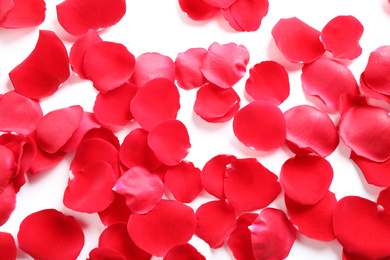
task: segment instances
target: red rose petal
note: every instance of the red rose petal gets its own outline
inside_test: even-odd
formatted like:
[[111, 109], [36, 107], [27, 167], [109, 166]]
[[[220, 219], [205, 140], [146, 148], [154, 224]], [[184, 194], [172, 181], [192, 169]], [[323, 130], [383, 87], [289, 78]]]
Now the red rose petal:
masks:
[[360, 85], [362, 94], [364, 94], [370, 97], [381, 100], [385, 100], [386, 102], [390, 103], [390, 95], [386, 94], [383, 94], [373, 89], [369, 86], [367, 84], [365, 80], [364, 72], [362, 72], [360, 78]]
[[355, 106], [347, 111], [340, 120], [339, 125], [339, 133], [345, 144], [353, 150], [358, 155], [373, 161], [380, 162], [387, 161], [390, 157], [390, 141], [387, 137], [390, 132], [390, 118], [387, 112], [382, 108], [370, 106]]
[[364, 106], [368, 105], [366, 96], [361, 94], [359, 95], [357, 95], [345, 94], [341, 96], [339, 102], [339, 111], [341, 116], [351, 108], [355, 106]]
[[360, 92], [356, 80], [354, 76], [348, 67], [338, 61], [326, 58], [320, 58], [313, 62], [304, 65], [302, 69], [302, 73], [301, 77], [303, 90], [307, 95], [316, 96], [331, 110], [338, 110], [338, 107], [340, 96], [344, 94], [349, 94], [358, 95]]
[[102, 233], [99, 238], [99, 247], [107, 247], [112, 249], [118, 252], [122, 255], [128, 260], [149, 260], [152, 256], [136, 246], [129, 236], [126, 223], [121, 223], [119, 224], [115, 224], [105, 229]]
[[95, 128], [88, 131], [84, 136], [81, 142], [91, 139], [98, 138], [106, 141], [112, 145], [118, 150], [120, 149], [120, 143], [118, 137], [110, 130], [106, 128], [102, 127], [98, 128]]
[[165, 200], [161, 200], [157, 206], [146, 214], [143, 215], [133, 214], [130, 217], [127, 227], [130, 236], [136, 245], [150, 254], [157, 256], [163, 256], [172, 248], [181, 244], [187, 243], [194, 233], [196, 226], [196, 219], [192, 208], [180, 202]]
[[28, 254], [35, 259], [46, 259], [69, 260], [77, 258], [84, 245], [84, 234], [79, 224], [75, 218], [64, 214], [54, 209], [47, 209], [30, 214], [24, 219], [20, 225], [19, 231], [17, 236], [20, 249]]
[[290, 88], [289, 77], [287, 72], [283, 66], [278, 63], [274, 61], [264, 61], [253, 66], [250, 70], [250, 76], [247, 80], [245, 86], [245, 90], [247, 94], [255, 100], [261, 100], [268, 101], [278, 106], [288, 97], [290, 92]]
[[89, 254], [89, 258], [86, 259], [88, 260], [126, 260], [126, 259], [123, 255], [116, 251], [110, 248], [106, 247], [97, 247], [99, 248], [94, 248]]
[[0, 194], [0, 226], [7, 222], [9, 218], [14, 210], [16, 205], [16, 195], [14, 185], [12, 181], [11, 181]]
[[163, 260], [189, 260], [187, 259], [196, 260], [206, 260], [206, 259], [202, 254], [198, 252], [196, 248], [195, 248], [190, 244], [183, 244], [174, 247], [168, 251]]
[[[44, 0], [13, 0], [13, 6], [7, 13], [3, 19], [0, 19], [0, 27], [8, 28], [11, 29], [32, 27], [40, 25], [45, 19], [46, 4]], [[9, 2], [7, 0], [6, 7], [9, 6]]]
[[130, 209], [127, 207], [126, 203], [126, 199], [123, 195], [116, 193], [115, 192], [115, 196], [114, 200], [104, 211], [98, 212], [99, 217], [104, 226], [110, 226], [114, 224], [121, 223], [127, 223], [131, 213]]
[[299, 63], [308, 63], [313, 61], [317, 59], [322, 56], [325, 51], [324, 47], [320, 39], [320, 32], [302, 21], [295, 17], [291, 17], [293, 18], [280, 19], [277, 23], [273, 28], [271, 33], [278, 48], [283, 55], [286, 59], [292, 62]]
[[16, 163], [15, 158], [13, 152], [6, 147], [2, 145], [0, 145], [0, 194], [2, 193], [9, 183], [11, 179], [15, 175], [16, 171]]
[[87, 33], [89, 29], [97, 30], [113, 26], [114, 25], [119, 22], [126, 12], [126, 0], [88, 0], [84, 1], [74, 0], [66, 0], [56, 6], [58, 20], [61, 26], [69, 33], [75, 36], [80, 36]]
[[136, 60], [136, 62], [133, 75], [131, 79], [136, 86], [141, 87], [145, 84], [151, 80], [158, 78], [163, 78], [168, 79], [174, 83], [175, 77], [175, 66], [171, 58], [167, 56], [157, 53], [151, 52], [153, 53], [145, 53], [139, 56]]
[[333, 221], [334, 225], [334, 230], [336, 237], [342, 246], [349, 252], [353, 254], [357, 254], [370, 259], [384, 258], [390, 256], [390, 247], [388, 246], [390, 242], [390, 214], [379, 205], [369, 200], [355, 196], [348, 196], [341, 199], [337, 204], [334, 213], [334, 217]]
[[335, 126], [329, 116], [329, 115], [312, 106], [306, 105], [298, 105], [298, 106], [291, 108], [284, 113], [286, 119], [287, 131], [287, 135], [286, 137], [288, 146], [294, 153], [301, 154], [306, 154], [312, 152], [323, 157], [330, 155], [338, 146], [339, 140], [338, 134]]
[[207, 243], [212, 248], [218, 248], [223, 246], [224, 242], [228, 237], [235, 227], [236, 218], [235, 209], [227, 202], [221, 200], [217, 201], [210, 201], [202, 205], [198, 208], [196, 212], [197, 226], [195, 231], [196, 235]]
[[160, 178], [156, 175], [152, 174], [146, 169], [142, 167], [135, 166], [122, 175], [117, 181], [113, 189], [116, 192], [126, 197], [126, 203], [130, 210], [134, 213], [141, 214], [145, 214], [151, 210], [159, 203], [162, 198], [164, 191], [164, 187], [162, 182]]
[[390, 87], [389, 89], [390, 79], [389, 75], [387, 72], [386, 67], [390, 65], [390, 46], [381, 46], [374, 51], [370, 53], [369, 59], [366, 67], [364, 71], [364, 80], [368, 87], [382, 94], [390, 95]]
[[180, 96], [176, 85], [170, 80], [163, 78], [157, 78], [150, 81], [138, 89], [137, 93], [132, 100], [130, 105], [131, 111], [135, 119], [145, 130], [149, 131], [156, 125], [169, 119], [176, 119], [177, 113], [180, 107]]
[[27, 98], [21, 95], [14, 91], [10, 91], [0, 96], [0, 130], [6, 132], [17, 132], [15, 133], [26, 135], [35, 130], [38, 122], [43, 115], [43, 113], [40, 104], [36, 101]]
[[105, 210], [114, 200], [115, 196], [113, 190], [116, 180], [111, 165], [103, 161], [97, 161], [87, 165], [76, 172], [70, 172], [70, 176], [68, 181], [68, 185], [64, 192], [63, 201], [64, 205], [70, 209], [80, 212], [92, 213]]
[[94, 44], [86, 50], [84, 57], [84, 64], [83, 66], [85, 74], [93, 83], [94, 87], [99, 91], [104, 93], [108, 91], [116, 88], [128, 81], [133, 73], [135, 65], [135, 57], [127, 49], [124, 45], [118, 43], [101, 41]]
[[[203, 48], [191, 48], [184, 52], [178, 54], [175, 60], [175, 76], [177, 81], [177, 85], [182, 88], [186, 90], [197, 88], [203, 85], [207, 82], [201, 71], [203, 60], [208, 51]], [[198, 6], [198, 1], [196, 1], [196, 6]]]
[[16, 91], [25, 96], [33, 99], [37, 99], [49, 96], [56, 92], [60, 85], [68, 79], [70, 75], [69, 62], [67, 51], [64, 45], [58, 36], [53, 31], [40, 30], [37, 43], [34, 49], [26, 59], [12, 70], [9, 74], [10, 79]]
[[[344, 249], [343, 248], [342, 256], [342, 260], [370, 260], [371, 258], [362, 257], [360, 254], [353, 254]], [[387, 257], [383, 259], [380, 260], [389, 260], [389, 258]]]
[[248, 147], [258, 150], [267, 151], [275, 149], [283, 145], [286, 138], [286, 121], [283, 114], [279, 108], [266, 101], [254, 101], [249, 104], [238, 111], [233, 121], [233, 131], [238, 140]]
[[0, 252], [2, 253], [2, 257], [3, 259], [12, 260], [16, 260], [17, 254], [17, 250], [14, 238], [13, 237], [10, 233], [2, 232], [0, 232]]
[[1, 22], [7, 14], [14, 6], [14, 1], [12, 0], [1, 0], [0, 5], [0, 24]]
[[43, 117], [41, 119], [38, 123], [36, 132], [36, 136], [38, 143], [39, 147], [45, 151], [52, 154], [57, 152], [71, 137], [80, 125], [83, 115], [83, 110], [80, 105], [73, 106], [56, 110], [50, 112]]
[[277, 182], [278, 177], [267, 169], [259, 162], [254, 158], [248, 158], [244, 159], [238, 159], [230, 163], [226, 168], [226, 173], [224, 183], [225, 194], [227, 199], [235, 209], [242, 211], [249, 211], [263, 208], [267, 206], [278, 196], [281, 191], [281, 187], [278, 181]]
[[313, 205], [302, 205], [295, 202], [287, 196], [285, 196], [285, 201], [288, 215], [291, 221], [296, 227], [299, 232], [310, 238], [322, 241], [331, 241], [335, 239], [335, 236], [333, 230], [333, 212], [335, 208], [337, 201], [334, 193], [328, 191], [325, 195], [317, 204]]
[[203, 60], [203, 64], [201, 70], [206, 79], [218, 86], [222, 88], [230, 88], [241, 79], [244, 75], [246, 71], [246, 67], [249, 61], [249, 53], [246, 47], [242, 45], [238, 45], [234, 43], [222, 44], [214, 42], [208, 49], [208, 51]]
[[179, 4], [182, 11], [187, 14], [187, 16], [193, 20], [198, 21], [206, 20], [210, 19], [216, 15], [219, 11], [220, 9], [216, 7], [209, 4], [202, 0], [179, 0]]
[[230, 90], [231, 94], [235, 95], [236, 101], [233, 105], [227, 112], [227, 113], [222, 116], [218, 117], [214, 117], [210, 118], [202, 117], [202, 119], [208, 122], [213, 123], [222, 123], [226, 122], [230, 120], [236, 115], [240, 108], [240, 98], [235, 91], [231, 88], [230, 89], [226, 89], [226, 90]]
[[226, 8], [233, 4], [236, 0], [205, 0], [203, 1], [209, 4], [209, 5], [214, 6], [218, 8]]
[[[377, 203], [385, 209], [390, 215], [390, 187], [387, 187], [387, 188], [381, 191], [378, 197], [377, 202]], [[390, 255], [389, 256], [390, 258]]]
[[257, 218], [249, 228], [251, 235], [253, 251], [256, 259], [284, 259], [288, 256], [292, 246], [296, 238], [296, 230], [288, 219], [283, 211], [272, 208], [267, 208], [262, 210]]
[[351, 60], [357, 58], [362, 53], [362, 49], [359, 44], [359, 41], [363, 33], [364, 28], [360, 21], [354, 17], [349, 15], [350, 16], [338, 16], [334, 18], [325, 25], [321, 32], [321, 40], [324, 45], [326, 50], [332, 52], [334, 58], [345, 59], [349, 59]]
[[152, 129], [150, 131], [147, 139], [149, 147], [153, 150], [157, 158], [163, 163], [168, 166], [173, 166], [179, 164], [187, 155], [191, 146], [188, 133], [186, 128], [184, 124], [177, 120], [168, 120], [159, 124]]
[[168, 188], [176, 200], [185, 203], [189, 203], [193, 201], [199, 194], [203, 190], [200, 177], [201, 172], [199, 168], [196, 168], [192, 162], [183, 161], [175, 166], [168, 168], [168, 169], [165, 175], [165, 184]]
[[286, 195], [292, 200], [300, 204], [307, 205], [313, 205], [320, 201], [325, 195], [327, 193], [333, 178], [333, 170], [331, 164], [325, 159], [318, 156], [307, 155], [305, 156], [295, 156], [287, 160], [282, 166], [280, 174], [280, 181]]

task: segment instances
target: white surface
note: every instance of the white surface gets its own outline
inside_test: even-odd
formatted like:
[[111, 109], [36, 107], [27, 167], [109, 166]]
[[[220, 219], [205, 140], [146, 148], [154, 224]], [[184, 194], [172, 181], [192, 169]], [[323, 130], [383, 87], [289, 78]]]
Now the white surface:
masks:
[[[233, 42], [246, 46], [249, 50], [251, 57], [248, 68], [259, 62], [272, 59], [284, 65], [289, 72], [291, 89], [290, 97], [279, 107], [284, 111], [295, 105], [304, 104], [312, 104], [313, 98], [307, 99], [302, 91], [300, 79], [301, 66], [287, 62], [277, 50], [270, 32], [275, 23], [281, 18], [286, 18], [295, 16], [319, 30], [331, 19], [339, 15], [352, 15], [359, 19], [365, 29], [360, 42], [364, 53], [354, 62], [346, 62], [357, 79], [365, 67], [370, 52], [382, 45], [390, 44], [390, 35], [388, 31], [390, 24], [390, 6], [386, 0], [321, 0], [270, 0], [270, 8], [258, 31], [249, 33], [237, 32], [230, 28], [221, 15], [206, 22], [196, 22], [189, 19], [181, 11], [176, 0], [127, 0], [127, 13], [118, 24], [100, 33], [103, 40], [123, 43], [136, 57], [145, 52], [157, 52], [169, 56], [174, 60], [177, 54], [193, 47], [207, 47], [214, 42], [224, 43]], [[27, 175], [27, 183], [17, 196], [16, 209], [7, 223], [0, 227], [0, 231], [10, 232], [15, 238], [21, 221], [29, 214], [47, 208], [54, 208], [76, 217], [82, 224], [86, 237], [86, 243], [79, 259], [85, 259], [91, 249], [97, 246], [99, 233], [104, 229], [96, 214], [83, 214], [71, 211], [62, 205], [63, 192], [67, 184], [68, 170], [73, 154], [69, 154], [58, 166], [35, 176]], [[245, 147], [234, 137], [230, 122], [222, 124], [209, 124], [197, 117], [192, 111], [196, 91], [180, 91], [182, 107], [177, 118], [186, 124], [191, 138], [192, 149], [187, 158], [200, 168], [211, 158], [217, 154], [230, 153], [240, 158], [247, 157], [255, 157], [278, 176], [282, 163], [292, 155], [286, 147], [267, 153], [255, 151]], [[7, 74], [28, 56], [34, 47], [38, 37], [38, 29], [54, 30], [63, 41], [69, 51], [71, 45], [76, 38], [66, 33], [59, 25], [56, 17], [55, 6], [61, 0], [47, 0], [47, 9], [45, 22], [36, 28], [14, 30], [0, 29], [0, 94], [13, 89]], [[330, 190], [336, 193], [338, 199], [348, 195], [356, 195], [375, 200], [381, 189], [367, 184], [358, 168], [348, 159], [350, 150], [341, 142], [338, 148], [328, 159], [334, 168], [334, 178]], [[86, 111], [92, 111], [96, 93], [90, 81], [81, 80], [72, 74], [68, 81], [52, 96], [41, 101], [44, 113], [60, 108], [80, 103]], [[299, 235], [287, 259], [321, 259], [332, 260], [341, 259], [341, 246], [335, 241], [328, 243], [316, 241]], [[195, 236], [190, 242], [208, 259], [234, 260], [226, 245], [222, 249], [212, 250]], [[243, 91], [248, 74], [233, 87], [241, 97], [243, 106], [248, 103]], [[136, 126], [133, 122], [117, 133], [121, 141]], [[191, 205], [196, 209], [200, 204], [213, 198], [205, 195], [195, 200]], [[285, 210], [283, 196], [280, 195], [271, 206]], [[19, 250], [17, 259], [32, 259]], [[338, 114], [334, 113], [330, 115], [337, 124]]]

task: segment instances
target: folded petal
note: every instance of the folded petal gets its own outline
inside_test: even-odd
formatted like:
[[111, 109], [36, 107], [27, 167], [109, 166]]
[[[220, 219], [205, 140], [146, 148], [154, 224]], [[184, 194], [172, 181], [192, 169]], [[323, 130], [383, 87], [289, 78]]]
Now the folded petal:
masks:
[[165, 256], [163, 260], [189, 260], [187, 259], [196, 260], [206, 260], [206, 258], [195, 248], [190, 244], [186, 243], [188, 244], [184, 244], [176, 246], [169, 250]]
[[1, 22], [7, 14], [14, 6], [14, 1], [12, 0], [1, 0], [0, 5], [0, 24]]
[[386, 69], [388, 65], [389, 67], [390, 61], [390, 46], [381, 46], [374, 51], [370, 53], [370, 55], [366, 67], [364, 71], [364, 80], [368, 87], [382, 94], [390, 95], [390, 90], [389, 86], [390, 82], [390, 77]]
[[2, 252], [2, 256], [4, 259], [11, 260], [16, 260], [17, 254], [17, 250], [14, 238], [13, 237], [10, 233], [2, 232], [0, 232], [0, 252]]
[[11, 150], [6, 147], [2, 145], [0, 145], [0, 195], [8, 185], [11, 179], [15, 176], [16, 170], [16, 163], [14, 154]]
[[88, 260], [126, 260], [126, 259], [123, 255], [116, 251], [110, 248], [106, 247], [97, 247], [90, 251]]
[[[12, 29], [32, 27], [40, 25], [45, 19], [46, 4], [44, 0], [13, 0], [13, 7], [8, 11], [3, 19], [0, 19], [0, 27]], [[6, 1], [6, 5], [5, 8], [9, 7], [9, 1]]]
[[114, 134], [112, 130], [109, 129], [104, 127], [99, 127], [101, 128], [94, 128], [89, 130], [84, 136], [81, 142], [83, 142], [87, 140], [96, 138], [101, 139], [108, 142], [109, 143], [116, 149], [119, 150], [120, 146], [120, 143], [118, 137]]
[[113, 202], [104, 210], [100, 212], [98, 212], [99, 217], [104, 226], [108, 227], [114, 224], [121, 223], [127, 223], [131, 213], [130, 209], [127, 207], [126, 203], [126, 199], [123, 195], [116, 193], [115, 192], [115, 197]]
[[16, 204], [16, 195], [14, 185], [12, 181], [11, 181], [0, 194], [0, 226], [1, 226], [7, 222], [15, 208]]
[[364, 72], [362, 72], [360, 78], [360, 86], [362, 94], [364, 94], [370, 97], [380, 100], [384, 100], [389, 103], [390, 103], [390, 95], [388, 94], [383, 94], [375, 90], [369, 86], [366, 82]]

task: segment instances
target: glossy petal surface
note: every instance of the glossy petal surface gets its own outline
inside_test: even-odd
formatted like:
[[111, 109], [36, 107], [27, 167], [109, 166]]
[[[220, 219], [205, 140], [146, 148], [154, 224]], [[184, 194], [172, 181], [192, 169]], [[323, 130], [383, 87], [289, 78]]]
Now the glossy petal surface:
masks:
[[190, 244], [183, 244], [174, 247], [170, 250], [168, 251], [163, 260], [189, 260], [187, 259], [196, 260], [206, 260], [206, 258], [195, 248]]
[[16, 260], [17, 254], [17, 250], [13, 236], [9, 233], [4, 232], [0, 232], [0, 252], [2, 253], [2, 257], [5, 259], [10, 260]]
[[236, 227], [230, 235], [228, 241], [228, 245], [234, 256], [238, 260], [255, 260], [254, 253], [252, 247], [251, 235], [250, 231], [248, 227], [253, 224], [258, 215], [259, 214], [253, 213], [245, 213], [238, 218], [236, 223]]
[[368, 87], [382, 94], [390, 95], [390, 87], [389, 89], [390, 78], [385, 68], [390, 64], [390, 46], [381, 46], [374, 51], [370, 53], [369, 59], [366, 67], [364, 71], [364, 76], [365, 82]]
[[[45, 19], [46, 4], [44, 0], [13, 0], [13, 7], [8, 11], [3, 19], [0, 19], [0, 27], [2, 27], [10, 29], [14, 29], [32, 27], [40, 25]], [[10, 4], [7, 0], [6, 6], [6, 7]], [[4, 4], [3, 2], [0, 4]]]

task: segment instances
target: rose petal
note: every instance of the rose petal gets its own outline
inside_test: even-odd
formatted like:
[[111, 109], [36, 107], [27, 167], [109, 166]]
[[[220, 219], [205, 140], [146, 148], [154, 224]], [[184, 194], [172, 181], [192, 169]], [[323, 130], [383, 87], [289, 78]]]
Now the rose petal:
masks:
[[10, 233], [2, 232], [0, 232], [0, 251], [2, 254], [3, 259], [12, 260], [16, 260], [17, 254], [17, 250], [14, 238], [13, 237]]
[[228, 7], [236, 1], [237, 0], [203, 0], [207, 3], [218, 8], [226, 8]]
[[98, 138], [106, 141], [112, 145], [118, 150], [120, 149], [120, 143], [118, 137], [110, 130], [106, 128], [102, 127], [98, 128], [95, 128], [88, 131], [84, 136], [81, 142], [91, 139]]
[[106, 247], [97, 247], [99, 248], [94, 248], [89, 254], [89, 258], [86, 259], [88, 260], [126, 260], [126, 259], [123, 255], [116, 251], [110, 248]]
[[381, 46], [374, 51], [370, 53], [369, 59], [368, 60], [367, 65], [364, 71], [364, 76], [365, 82], [368, 87], [382, 94], [390, 95], [390, 87], [389, 89], [390, 79], [389, 75], [387, 72], [386, 68], [390, 63], [390, 46]]
[[[377, 202], [380, 206], [382, 206], [390, 215], [390, 187], [387, 187], [387, 188], [381, 191], [378, 197]], [[390, 258], [390, 255], [389, 256]]]
[[[353, 254], [349, 252], [344, 248], [342, 254], [342, 260], [370, 260], [371, 258], [362, 257], [361, 255], [357, 254]], [[389, 260], [389, 258], [383, 258], [385, 259], [380, 259], [383, 260]]]
[[342, 116], [351, 108], [355, 106], [364, 106], [368, 105], [366, 96], [362, 94], [357, 95], [345, 94], [341, 96], [339, 102], [339, 111], [341, 116]]
[[283, 55], [286, 59], [292, 62], [299, 63], [309, 63], [317, 59], [322, 56], [325, 51], [324, 47], [320, 39], [320, 31], [317, 30], [295, 17], [291, 17], [293, 18], [281, 19], [276, 23], [271, 32], [275, 42], [278, 48]]
[[8, 185], [12, 177], [14, 177], [16, 170], [16, 164], [15, 157], [12, 151], [6, 147], [2, 145], [0, 145], [0, 195]]
[[[32, 27], [40, 25], [45, 19], [46, 4], [44, 0], [13, 0], [13, 7], [8, 11], [3, 19], [0, 19], [0, 27], [8, 28], [11, 29]], [[5, 8], [9, 7], [9, 1], [7, 1]]]
[[131, 213], [130, 209], [127, 207], [126, 203], [126, 199], [123, 195], [116, 193], [115, 192], [115, 196], [114, 200], [104, 211], [98, 212], [99, 217], [104, 226], [110, 226], [114, 224], [121, 223], [127, 223]]
[[1, 226], [7, 222], [15, 208], [16, 204], [16, 195], [14, 185], [12, 181], [11, 181], [0, 194], [0, 226]]
[[14, 1], [12, 0], [1, 0], [0, 5], [0, 24], [1, 22], [7, 14], [14, 6]]
[[278, 148], [284, 144], [286, 137], [286, 120], [283, 114], [279, 108], [266, 101], [254, 101], [249, 104], [238, 111], [233, 121], [233, 128], [234, 134], [240, 142], [241, 142], [246, 146], [257, 150], [268, 151]]
[[68, 260], [77, 258], [84, 245], [84, 234], [77, 220], [72, 216], [66, 215], [54, 209], [47, 209], [30, 214], [21, 223], [17, 236], [20, 249], [28, 254], [35, 259], [45, 259]]
[[214, 42], [208, 49], [208, 51], [203, 60], [201, 70], [206, 79], [218, 86], [222, 88], [230, 88], [241, 79], [244, 75], [246, 71], [246, 67], [249, 61], [249, 53], [246, 47], [242, 45], [238, 45], [234, 43], [222, 44]]
[[207, 259], [190, 244], [183, 244], [174, 247], [168, 251], [163, 260], [189, 260], [187, 259], [196, 260], [205, 260]]
[[70, 75], [68, 54], [64, 45], [58, 36], [54, 32], [40, 29], [37, 43], [34, 49], [26, 59], [12, 70], [9, 74], [10, 79], [16, 91], [25, 96], [33, 99], [37, 99], [49, 96], [56, 92], [60, 85], [68, 79]]
[[89, 29], [97, 30], [113, 26], [114, 25], [119, 22], [126, 12], [126, 0], [88, 0], [84, 1], [74, 0], [66, 0], [56, 6], [58, 20], [61, 26], [69, 33], [75, 36], [80, 36], [86, 34]]
[[360, 78], [360, 85], [362, 94], [364, 94], [370, 97], [381, 100], [385, 100], [386, 102], [390, 103], [390, 95], [386, 94], [383, 94], [373, 89], [369, 86], [367, 84], [365, 80], [364, 72], [362, 72]]
[[191, 19], [197, 21], [207, 20], [212, 18], [213, 17], [219, 12], [219, 8], [216, 7], [209, 4], [202, 0], [179, 0], [179, 4], [182, 11]]
[[137, 246], [149, 253], [156, 256], [163, 256], [172, 248], [181, 244], [187, 243], [194, 233], [196, 226], [196, 218], [193, 209], [180, 202], [175, 201], [161, 200], [157, 206], [146, 214], [142, 215], [136, 214], [131, 214], [127, 227], [129, 234], [132, 239]]

